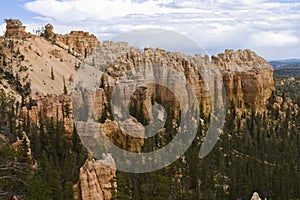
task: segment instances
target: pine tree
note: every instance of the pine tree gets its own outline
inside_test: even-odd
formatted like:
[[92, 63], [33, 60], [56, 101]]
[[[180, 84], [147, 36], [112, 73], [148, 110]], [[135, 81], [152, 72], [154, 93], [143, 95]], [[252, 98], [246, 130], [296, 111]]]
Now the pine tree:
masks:
[[63, 87], [64, 89], [63, 90], [65, 95], [69, 94], [68, 93], [65, 81], [65, 77], [63, 75]]
[[54, 80], [55, 79], [54, 74], [53, 67], [51, 67], [51, 79]]

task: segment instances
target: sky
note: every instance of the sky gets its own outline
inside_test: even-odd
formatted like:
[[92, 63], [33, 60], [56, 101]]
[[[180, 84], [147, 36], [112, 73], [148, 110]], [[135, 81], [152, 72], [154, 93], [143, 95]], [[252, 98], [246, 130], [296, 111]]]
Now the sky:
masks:
[[[0, 1], [0, 18], [4, 20], [8, 18], [19, 18], [27, 28], [26, 31], [30, 32], [49, 23], [53, 24], [55, 33], [67, 33], [73, 30], [81, 30], [88, 31], [96, 35], [100, 41], [115, 38], [119, 35], [131, 31], [149, 29], [161, 29], [178, 33], [185, 36], [199, 45], [210, 55], [214, 55], [222, 52], [226, 49], [250, 49], [268, 60], [274, 60], [296, 58], [300, 58], [300, 1], [290, 0], [176, 0], [14, 0], [4, 1]], [[164, 35], [164, 40], [169, 41], [176, 40], [173, 33], [168, 36]], [[0, 34], [3, 35], [5, 28], [5, 22], [0, 20]]]

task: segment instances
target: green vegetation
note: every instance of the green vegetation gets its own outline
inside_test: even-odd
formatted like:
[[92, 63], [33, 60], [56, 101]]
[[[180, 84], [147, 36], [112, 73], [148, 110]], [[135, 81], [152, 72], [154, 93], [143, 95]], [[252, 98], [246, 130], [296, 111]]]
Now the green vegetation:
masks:
[[[296, 112], [296, 106], [285, 106], [292, 103], [300, 105], [300, 78], [275, 77], [276, 92], [271, 97], [266, 111], [261, 113], [254, 111], [245, 111], [241, 114], [237, 111], [238, 107], [232, 102], [229, 107], [223, 134], [212, 152], [203, 159], [199, 159], [198, 154], [204, 137], [209, 125], [210, 117], [203, 114], [203, 105], [200, 105], [200, 115], [203, 122], [198, 129], [197, 135], [191, 146], [184, 155], [171, 165], [154, 172], [139, 174], [117, 172], [118, 191], [113, 199], [126, 200], [170, 200], [229, 199], [249, 199], [254, 191], [258, 191], [261, 197], [274, 200], [285, 199], [300, 199], [300, 112]], [[21, 199], [48, 200], [73, 199], [73, 186], [78, 180], [79, 169], [87, 157], [87, 150], [83, 147], [75, 127], [72, 133], [67, 133], [64, 129], [64, 120], [44, 119], [41, 112], [38, 117], [39, 125], [32, 123], [29, 118], [29, 113], [22, 113], [26, 116], [20, 117], [20, 103], [11, 95], [0, 89], [0, 199], [10, 199], [15, 195]], [[22, 80], [21, 75], [12, 71], [11, 60], [6, 57], [4, 51], [0, 47], [0, 81], [4, 81], [22, 97], [21, 105], [29, 108], [36, 104], [30, 97], [30, 84], [26, 79]], [[144, 152], [154, 151], [163, 147], [176, 135], [176, 130], [173, 126], [174, 111], [171, 105], [165, 105], [165, 109], [168, 113], [165, 126], [166, 131], [146, 139], [143, 148]], [[147, 121], [142, 111], [143, 105], [137, 108], [134, 104], [130, 109], [130, 113], [142, 123], [147, 125]], [[108, 118], [113, 119], [111, 104], [109, 98], [99, 122], [103, 123]], [[88, 109], [85, 103], [78, 111], [80, 121], [86, 121], [88, 117]], [[14, 51], [15, 44], [11, 41], [7, 41], [3, 46], [7, 46], [16, 59], [25, 59]], [[69, 116], [71, 109], [67, 104], [63, 109], [63, 116]], [[24, 131], [30, 140], [31, 157], [28, 153], [29, 146], [23, 135]], [[163, 103], [159, 96], [151, 99], [153, 103]], [[19, 137], [18, 151], [12, 144], [16, 142]], [[282, 97], [282, 102], [276, 102], [276, 95]], [[20, 67], [19, 73], [26, 71], [26, 67]], [[64, 79], [64, 94], [68, 93]], [[51, 77], [54, 81], [53, 67], [51, 68]], [[274, 107], [274, 103], [279, 103], [278, 108]], [[29, 103], [26, 104], [24, 99], [29, 99]], [[103, 79], [100, 84], [105, 87]]]
[[299, 101], [300, 95], [300, 77], [295, 78], [293, 77], [274, 77], [276, 90], [276, 94], [280, 96], [288, 96], [294, 99]]
[[208, 156], [203, 159], [198, 159], [198, 154], [203, 133], [207, 127], [208, 123], [198, 129], [198, 137], [182, 158], [171, 165], [161, 170], [154, 172], [142, 174], [134, 174], [118, 172], [117, 176], [118, 184], [118, 195], [120, 199], [200, 199], [250, 199], [253, 192], [258, 191], [263, 198], [272, 199], [296, 199], [300, 197], [300, 162], [299, 158], [300, 152], [300, 114], [291, 114], [284, 119], [275, 119], [272, 109], [264, 113], [257, 113], [253, 111], [244, 114], [240, 116], [236, 115], [235, 105], [232, 105], [228, 113], [223, 135], [214, 149]]
[[[1, 134], [5, 135], [7, 140], [0, 141], [0, 199], [10, 199], [15, 195], [23, 199], [39, 199], [43, 200], [48, 199], [73, 199], [73, 186], [78, 180], [79, 169], [83, 164], [87, 156], [87, 151], [83, 146], [77, 133], [76, 128], [67, 138], [62, 121], [56, 121], [49, 119], [46, 120], [39, 116], [39, 124], [38, 128], [35, 124], [30, 123], [29, 119], [21, 120], [24, 121], [16, 126], [15, 119], [20, 119], [18, 114], [14, 109], [14, 99], [1, 92], [0, 97], [0, 102], [2, 111], [0, 117]], [[11, 146], [17, 136], [22, 140], [21, 149], [17, 151]], [[30, 145], [32, 156], [28, 156], [28, 146], [24, 138], [22, 138], [22, 132], [26, 132], [31, 142]], [[34, 161], [37, 165], [37, 168], [33, 167]]]
[[55, 79], [54, 74], [53, 67], [51, 67], [51, 79], [54, 80]]
[[[241, 115], [236, 115], [236, 106], [232, 103], [228, 112], [223, 134], [213, 151], [203, 159], [198, 159], [198, 154], [201, 144], [209, 123], [209, 118], [201, 113], [204, 123], [199, 127], [196, 139], [185, 155], [169, 166], [155, 172], [140, 174], [117, 172], [118, 192], [114, 198], [125, 200], [130, 199], [162, 199], [185, 199], [189, 200], [198, 199], [249, 199], [254, 191], [258, 191], [263, 198], [272, 199], [297, 199], [300, 195], [300, 116], [293, 107], [287, 109], [282, 106], [278, 112], [270, 105], [274, 103], [275, 93], [269, 100], [268, 111], [263, 113], [245, 112]], [[0, 145], [0, 199], [9, 199], [14, 195], [27, 199], [73, 199], [72, 185], [78, 181], [78, 173], [87, 156], [87, 152], [81, 143], [75, 127], [73, 134], [67, 137], [63, 126], [63, 122], [39, 117], [40, 123], [39, 127], [25, 119], [22, 124], [16, 125], [15, 121], [20, 117], [14, 108], [15, 102], [14, 98], [1, 92], [0, 98], [1, 104], [0, 121], [1, 133], [7, 137], [9, 141], [2, 141]], [[171, 119], [166, 119], [166, 133], [161, 137], [155, 137], [146, 139], [143, 151], [147, 152], [161, 148], [161, 146], [170, 141], [176, 132], [170, 125]], [[27, 144], [23, 138], [21, 150], [17, 151], [10, 146], [18, 135], [20, 138], [24, 130], [31, 141], [32, 158], [27, 155]], [[282, 105], [290, 99], [283, 97]], [[281, 112], [288, 114], [283, 118], [279, 116]], [[37, 162], [37, 168], [32, 167], [33, 162]], [[66, 107], [64, 112], [69, 112]], [[174, 116], [170, 112], [168, 116]], [[170, 108], [166, 111], [172, 112]]]
[[[2, 80], [5, 80], [11, 88], [17, 92], [23, 99], [30, 95], [31, 91], [31, 84], [29, 80], [28, 79], [29, 75], [24, 73], [29, 69], [25, 66], [22, 66], [18, 64], [17, 68], [19, 68], [18, 72], [13, 71], [12, 62], [13, 62], [12, 58], [14, 59], [19, 63], [20, 61], [24, 60], [24, 55], [22, 55], [19, 51], [19, 49], [15, 50], [14, 50], [16, 45], [18, 42], [15, 44], [13, 40], [7, 40], [9, 41], [5, 41], [0, 44], [0, 81], [2, 84]], [[6, 54], [5, 49], [5, 48], [9, 49], [12, 57], [9, 59]], [[21, 76], [21, 73], [26, 75]]]
[[268, 63], [273, 66], [275, 70], [274, 69], [274, 74], [275, 76], [292, 77], [299, 77], [300, 75], [300, 60], [298, 59], [290, 59], [290, 60], [272, 61]]
[[68, 93], [65, 81], [65, 77], [63, 75], [63, 92], [66, 96]]

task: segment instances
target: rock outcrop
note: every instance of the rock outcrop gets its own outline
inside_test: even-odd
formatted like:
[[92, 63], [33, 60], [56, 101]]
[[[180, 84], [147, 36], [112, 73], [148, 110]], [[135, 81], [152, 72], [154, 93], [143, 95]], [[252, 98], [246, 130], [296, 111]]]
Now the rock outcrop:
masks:
[[219, 53], [217, 57], [213, 56], [212, 59], [213, 63], [221, 68], [223, 74], [223, 78], [226, 91], [227, 103], [231, 103], [232, 99], [239, 108], [254, 109], [259, 110], [265, 107], [269, 98], [274, 90], [273, 69], [264, 59], [258, 56], [253, 52], [249, 50], [240, 51], [226, 50], [224, 53], [220, 54]]
[[68, 51], [70, 53], [76, 57], [82, 60], [84, 58], [100, 43], [96, 37], [95, 35], [88, 33], [90, 32], [78, 31], [72, 31], [68, 34], [56, 34], [53, 30], [54, 28], [52, 24], [49, 24], [45, 25], [44, 31], [41, 35], [46, 39]]
[[116, 165], [114, 160], [110, 154], [104, 154], [102, 160], [97, 160], [91, 159], [87, 160], [83, 166], [81, 167], [79, 177], [79, 181], [76, 186], [77, 194], [76, 198], [79, 200], [110, 200], [116, 192], [116, 187], [117, 187], [115, 179], [116, 175]]
[[[77, 122], [76, 125], [77, 130], [81, 137], [83, 144], [87, 145], [87, 148], [94, 153], [95, 156], [97, 157], [101, 156], [102, 152], [110, 152], [111, 146], [112, 148], [112, 143], [117, 146], [128, 151], [135, 152], [140, 152], [144, 144], [145, 129], [142, 124], [140, 124], [135, 118], [131, 118], [120, 124], [117, 121], [107, 120], [103, 123], [99, 123], [92, 120], [86, 122], [80, 121]], [[133, 137], [133, 135], [137, 136], [139, 137]]]
[[[117, 90], [119, 95], [119, 100], [126, 99], [133, 94], [131, 100], [135, 100], [134, 104], [137, 110], [142, 110], [143, 114], [146, 118], [148, 122], [151, 121], [151, 114], [149, 102], [151, 97], [158, 98], [166, 105], [172, 105], [173, 112], [176, 119], [179, 115], [179, 103], [173, 93], [162, 86], [147, 86], [142, 93], [134, 92], [127, 88], [134, 83], [124, 77], [125, 73], [129, 71], [142, 69], [143, 73], [136, 82], [140, 82], [141, 86], [144, 80], [150, 79], [159, 84], [163, 80], [167, 81], [174, 91], [180, 91], [179, 94], [185, 95], [189, 94], [189, 89], [185, 86], [187, 82], [195, 91], [199, 102], [203, 103], [205, 111], [209, 112], [216, 102], [211, 102], [210, 96], [221, 97], [220, 93], [214, 93], [214, 91], [219, 91], [222, 86], [218, 80], [223, 78], [223, 81], [226, 92], [226, 101], [228, 106], [233, 100], [240, 110], [251, 109], [260, 110], [264, 109], [271, 94], [274, 89], [273, 70], [264, 59], [258, 56], [253, 52], [249, 50], [240, 51], [227, 50], [223, 53], [212, 57], [212, 62], [210, 62], [208, 57], [197, 55], [193, 57], [184, 55], [179, 53], [172, 53], [159, 49], [153, 50], [148, 48], [142, 51], [136, 49], [122, 48], [127, 50], [113, 61], [102, 59], [102, 64], [105, 60], [108, 64], [104, 70], [102, 65], [97, 67], [105, 71], [101, 84], [106, 93], [107, 98], [111, 99], [111, 91]], [[215, 66], [220, 69], [222, 77], [215, 77], [205, 74], [207, 69]], [[185, 77], [183, 79], [173, 76], [171, 78], [167, 68], [173, 68]], [[94, 51], [104, 52], [106, 47], [101, 48]], [[121, 88], [122, 83], [126, 83], [128, 85]], [[94, 62], [101, 58], [93, 57]], [[141, 105], [147, 107], [142, 109]], [[204, 76], [209, 77], [204, 80]], [[139, 100], [140, 96], [144, 98]], [[210, 85], [209, 89], [206, 84]], [[111, 49], [110, 52], [115, 52]], [[125, 105], [129, 104], [126, 101]], [[126, 44], [121, 45], [126, 46]]]
[[23, 25], [21, 21], [17, 19], [6, 19], [6, 28], [5, 37], [22, 38], [28, 35], [25, 31], [25, 28], [27, 27], [23, 26]]
[[63, 35], [59, 34], [55, 35], [55, 40], [56, 44], [61, 45], [63, 48], [66, 44], [67, 47], [64, 47], [71, 53], [77, 57], [85, 58], [92, 50], [95, 47], [99, 44], [99, 42], [95, 35], [91, 34], [87, 32], [79, 31], [72, 31], [68, 34]]
[[23, 139], [25, 143], [26, 143], [27, 149], [27, 155], [31, 157], [32, 156], [31, 151], [30, 145], [30, 141], [26, 133], [24, 132], [22, 132], [22, 138], [17, 137], [17, 141], [12, 144], [11, 146], [17, 151], [21, 151], [22, 149], [23, 147], [24, 149], [23, 143]]
[[[77, 128], [84, 144], [89, 144], [91, 149], [100, 149], [99, 146], [107, 150], [110, 146], [103, 142], [103, 136], [109, 138], [111, 142], [124, 149], [134, 152], [140, 152], [144, 143], [143, 135], [145, 135], [142, 124], [147, 125], [154, 121], [155, 114], [152, 113], [152, 106], [156, 103], [162, 104], [172, 119], [170, 120], [174, 128], [179, 126], [178, 122], [184, 110], [192, 108], [190, 91], [193, 89], [199, 104], [203, 104], [204, 111], [207, 115], [214, 107], [218, 107], [223, 97], [220, 92], [222, 86], [219, 80], [223, 80], [226, 93], [226, 101], [229, 106], [232, 99], [240, 110], [256, 109], [258, 111], [263, 111], [274, 88], [272, 75], [273, 71], [266, 61], [249, 50], [241, 51], [227, 50], [210, 61], [208, 56], [195, 55], [194, 57], [178, 53], [173, 53], [163, 50], [146, 48], [142, 51], [123, 43], [102, 42], [94, 51], [92, 55], [87, 58], [79, 73], [85, 75], [76, 79], [78, 86], [73, 96], [73, 106], [77, 116], [85, 116], [85, 119], [78, 119]], [[217, 67], [220, 71], [219, 75], [213, 74], [206, 69]], [[129, 107], [130, 118], [125, 111], [125, 107]], [[147, 80], [151, 80], [152, 84], [148, 84]], [[211, 101], [211, 95], [216, 98]], [[95, 75], [99, 69], [99, 76]], [[131, 137], [127, 135], [134, 135], [138, 137]], [[158, 128], [158, 132], [164, 132]], [[94, 77], [96, 81], [91, 82]]]
[[49, 24], [45, 25], [45, 30], [43, 34], [41, 35], [43, 36], [48, 40], [52, 42], [55, 42], [55, 37], [56, 35], [53, 30], [53, 25], [48, 23]]
[[[105, 111], [105, 106], [107, 102], [105, 94], [103, 89], [101, 88], [96, 88], [92, 90], [86, 90], [80, 91], [82, 90], [76, 90], [72, 91], [73, 104], [74, 108], [75, 115], [78, 119], [75, 120], [81, 120], [85, 117], [87, 118], [85, 120], [89, 119], [93, 119], [96, 121], [101, 118], [101, 117]], [[81, 112], [86, 112], [85, 116], [82, 116], [84, 113]]]
[[39, 99], [37, 99], [32, 102], [28, 102], [28, 105], [21, 108], [21, 112], [20, 114], [21, 118], [25, 120], [29, 117], [30, 122], [34, 123], [38, 125], [40, 124], [40, 120], [48, 120], [52, 119], [54, 122], [57, 121], [62, 121], [66, 132], [71, 134], [73, 130], [73, 120], [72, 105], [72, 101], [71, 96], [67, 95], [61, 95], [48, 94], [48, 95], [43, 97]]
[[260, 198], [258, 193], [256, 192], [254, 192], [252, 198], [251, 196], [251, 200], [261, 200], [261, 198]]

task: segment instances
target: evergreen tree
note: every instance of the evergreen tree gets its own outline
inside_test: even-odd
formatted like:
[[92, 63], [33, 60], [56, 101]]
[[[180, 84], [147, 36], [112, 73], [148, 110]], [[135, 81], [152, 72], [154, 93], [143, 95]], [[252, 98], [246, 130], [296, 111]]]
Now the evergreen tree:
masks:
[[54, 75], [54, 71], [52, 66], [51, 69], [51, 79], [54, 80], [55, 79]]

